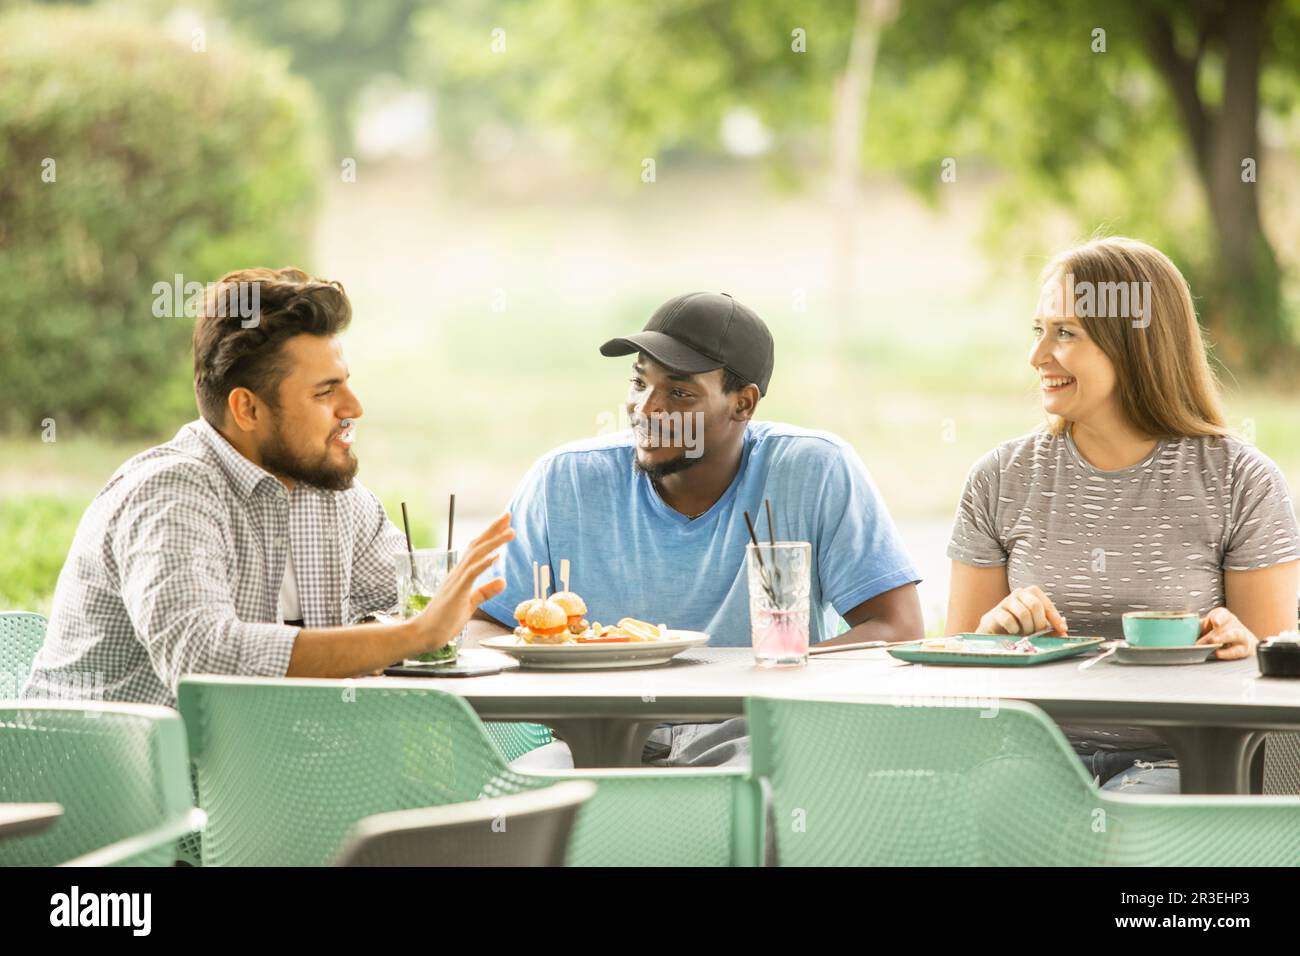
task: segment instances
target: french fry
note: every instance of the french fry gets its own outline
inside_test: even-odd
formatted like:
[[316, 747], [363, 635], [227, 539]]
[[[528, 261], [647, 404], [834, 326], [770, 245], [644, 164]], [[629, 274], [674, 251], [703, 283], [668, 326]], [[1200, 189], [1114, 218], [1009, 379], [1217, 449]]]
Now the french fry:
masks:
[[662, 633], [656, 625], [628, 617], [620, 620], [617, 628], [639, 641], [650, 641], [662, 639]]

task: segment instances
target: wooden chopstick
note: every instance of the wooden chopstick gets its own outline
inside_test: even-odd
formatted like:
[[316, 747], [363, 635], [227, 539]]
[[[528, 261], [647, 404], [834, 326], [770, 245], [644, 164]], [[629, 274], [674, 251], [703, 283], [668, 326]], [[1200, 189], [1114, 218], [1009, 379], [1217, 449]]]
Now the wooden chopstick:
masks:
[[[831, 644], [814, 646], [809, 651], [810, 656], [855, 650], [888, 647], [888, 648], [912, 646], [930, 640], [938, 640], [943, 638], [921, 638], [902, 642], [875, 641], [835, 645]], [[1024, 636], [1029, 638], [1045, 636], [1054, 629], [1050, 627]], [[986, 635], [990, 639], [1021, 639], [1016, 635]]]
[[881, 641], [852, 643], [835, 645], [821, 645], [810, 647], [809, 656], [814, 656], [839, 652], [890, 646], [889, 642]]

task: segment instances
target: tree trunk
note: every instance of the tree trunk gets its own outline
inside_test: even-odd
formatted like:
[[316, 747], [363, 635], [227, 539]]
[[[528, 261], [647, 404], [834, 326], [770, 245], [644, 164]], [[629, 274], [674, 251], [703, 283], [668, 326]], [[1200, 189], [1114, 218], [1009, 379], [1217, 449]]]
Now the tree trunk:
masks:
[[1257, 368], [1268, 368], [1292, 345], [1281, 302], [1279, 266], [1260, 220], [1257, 182], [1243, 182], [1243, 162], [1249, 159], [1259, 162], [1258, 118], [1259, 108], [1259, 84], [1264, 23], [1268, 0], [1242, 0], [1225, 19], [1225, 62], [1223, 102], [1212, 125], [1205, 184], [1218, 247], [1215, 289], [1216, 323], [1225, 344], [1224, 357]]
[[1250, 159], [1259, 164], [1258, 113], [1265, 22], [1270, 0], [1238, 0], [1223, 17], [1212, 11], [1202, 13], [1202, 45], [1211, 38], [1221, 40], [1224, 53], [1223, 101], [1217, 109], [1207, 108], [1198, 95], [1200, 52], [1189, 58], [1177, 51], [1170, 22], [1156, 15], [1148, 40], [1152, 59], [1169, 88], [1193, 152], [1197, 172], [1206, 195], [1216, 254], [1204, 291], [1207, 303], [1202, 319], [1223, 362], [1267, 371], [1293, 354], [1294, 344], [1282, 309], [1280, 268], [1260, 221], [1257, 182], [1243, 181], [1243, 161]]
[[846, 339], [853, 308], [857, 305], [856, 260], [859, 219], [859, 181], [864, 128], [880, 35], [883, 26], [897, 14], [897, 0], [858, 0], [848, 59], [843, 73], [836, 79], [832, 112], [831, 149], [832, 183], [832, 235], [833, 251], [831, 299], [837, 340]]

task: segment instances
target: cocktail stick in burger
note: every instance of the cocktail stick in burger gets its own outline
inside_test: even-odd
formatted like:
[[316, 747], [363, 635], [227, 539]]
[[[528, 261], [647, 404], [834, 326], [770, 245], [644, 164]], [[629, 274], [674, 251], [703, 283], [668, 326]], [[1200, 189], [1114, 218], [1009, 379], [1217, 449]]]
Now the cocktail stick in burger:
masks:
[[584, 600], [574, 592], [564, 591], [551, 596], [550, 600], [562, 608], [566, 616], [567, 630], [574, 635], [581, 634], [588, 629], [589, 623], [585, 618], [587, 607]]
[[518, 621], [521, 628], [525, 625], [527, 611], [533, 606], [540, 601], [539, 576], [539, 562], [533, 561], [533, 578], [534, 590], [532, 599], [526, 599], [518, 604], [514, 612], [514, 617]]
[[589, 623], [584, 616], [588, 610], [584, 600], [578, 595], [570, 590], [570, 563], [568, 559], [562, 559], [560, 567], [560, 580], [562, 584], [562, 591], [553, 596], [552, 600], [559, 604], [564, 608], [567, 618], [567, 624], [570, 634], [581, 635], [588, 629]]

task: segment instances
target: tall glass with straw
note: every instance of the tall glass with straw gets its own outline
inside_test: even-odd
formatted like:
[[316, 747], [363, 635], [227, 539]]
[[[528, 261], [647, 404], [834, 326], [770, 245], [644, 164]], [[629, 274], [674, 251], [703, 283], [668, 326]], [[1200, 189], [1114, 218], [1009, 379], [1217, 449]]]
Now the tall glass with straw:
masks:
[[[448, 523], [448, 547], [444, 549], [414, 549], [412, 545], [406, 503], [402, 503], [403, 520], [407, 543], [406, 553], [398, 553], [394, 557], [400, 614], [404, 620], [413, 618], [426, 608], [457, 563], [459, 555], [451, 546], [454, 523], [454, 495], [452, 495]], [[465, 636], [463, 629], [452, 641], [440, 648], [416, 655], [413, 660], [423, 663], [448, 663], [456, 661]]]
[[769, 537], [765, 543], [759, 540], [747, 511], [745, 517], [751, 540], [747, 550], [747, 575], [752, 643], [756, 664], [761, 667], [801, 666], [807, 664], [809, 643], [810, 588], [812, 554], [810, 542], [777, 541], [770, 504], [766, 503]]

